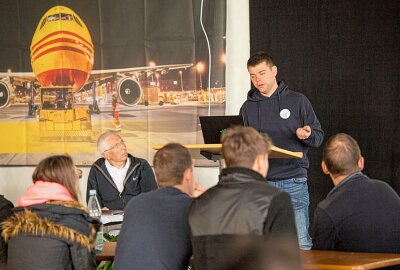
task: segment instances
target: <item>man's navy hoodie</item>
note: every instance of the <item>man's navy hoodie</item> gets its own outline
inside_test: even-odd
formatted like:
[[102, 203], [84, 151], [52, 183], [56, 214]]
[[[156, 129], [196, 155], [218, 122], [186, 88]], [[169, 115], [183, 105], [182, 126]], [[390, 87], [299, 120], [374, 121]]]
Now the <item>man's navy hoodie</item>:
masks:
[[[280, 180], [295, 177], [307, 177], [307, 171], [309, 164], [307, 155], [308, 147], [317, 147], [321, 145], [324, 137], [324, 133], [311, 105], [310, 101], [301, 93], [290, 90], [283, 82], [279, 82], [276, 91], [269, 97], [263, 96], [255, 87], [248, 92], [247, 99], [242, 106], [240, 110], [240, 114], [243, 118], [246, 126], [250, 126], [263, 133], [267, 133], [272, 139], [274, 145], [287, 150], [299, 152], [303, 152], [303, 159], [271, 159], [267, 179], [272, 180]], [[305, 140], [298, 139], [296, 135], [296, 129], [304, 126], [309, 125], [312, 130], [310, 137]]]

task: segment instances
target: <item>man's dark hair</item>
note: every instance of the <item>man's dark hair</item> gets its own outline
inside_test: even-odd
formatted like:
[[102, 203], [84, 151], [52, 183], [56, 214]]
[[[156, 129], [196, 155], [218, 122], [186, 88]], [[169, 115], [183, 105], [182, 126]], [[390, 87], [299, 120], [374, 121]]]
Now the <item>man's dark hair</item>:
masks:
[[257, 52], [250, 57], [247, 62], [247, 68], [256, 66], [263, 62], [266, 62], [267, 65], [271, 67], [275, 65], [273, 60], [272, 56], [267, 53], [263, 51], [258, 51], [260, 52]]
[[323, 160], [328, 168], [329, 172], [335, 175], [347, 175], [355, 172], [359, 170], [358, 166], [358, 162], [361, 156], [361, 152], [358, 144], [354, 138], [347, 134], [343, 133], [339, 133], [329, 138], [323, 149]]
[[180, 144], [176, 143], [169, 143], [158, 150], [154, 157], [153, 164], [157, 180], [160, 187], [172, 186], [174, 185], [181, 184], [185, 170], [192, 167], [192, 159], [188, 149]]

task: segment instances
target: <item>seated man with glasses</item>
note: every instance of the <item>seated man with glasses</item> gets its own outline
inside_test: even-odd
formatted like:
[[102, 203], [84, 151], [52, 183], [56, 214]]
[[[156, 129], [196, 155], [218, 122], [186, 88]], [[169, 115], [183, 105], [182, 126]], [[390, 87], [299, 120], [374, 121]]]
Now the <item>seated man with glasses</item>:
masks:
[[97, 144], [97, 148], [103, 157], [97, 160], [92, 166], [88, 177], [87, 192], [87, 201], [89, 197], [89, 191], [94, 188], [97, 192], [97, 197], [102, 208], [113, 210], [123, 210], [129, 200], [140, 193], [152, 190], [157, 189], [157, 185], [152, 168], [146, 160], [128, 154], [125, 144], [123, 140], [118, 133], [110, 131], [102, 134], [99, 138]]

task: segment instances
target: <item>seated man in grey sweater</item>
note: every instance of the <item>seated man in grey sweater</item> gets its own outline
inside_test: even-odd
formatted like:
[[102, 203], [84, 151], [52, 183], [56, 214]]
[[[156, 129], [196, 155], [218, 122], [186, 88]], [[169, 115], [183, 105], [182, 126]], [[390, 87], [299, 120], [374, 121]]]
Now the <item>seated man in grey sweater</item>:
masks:
[[383, 181], [371, 179], [362, 173], [364, 166], [364, 160], [357, 142], [349, 135], [341, 133], [331, 137], [325, 145], [323, 153], [322, 170], [331, 177], [334, 187], [323, 201], [319, 203], [315, 212], [312, 229], [313, 243], [313, 249], [326, 250], [396, 253], [400, 253], [400, 198], [392, 188]]

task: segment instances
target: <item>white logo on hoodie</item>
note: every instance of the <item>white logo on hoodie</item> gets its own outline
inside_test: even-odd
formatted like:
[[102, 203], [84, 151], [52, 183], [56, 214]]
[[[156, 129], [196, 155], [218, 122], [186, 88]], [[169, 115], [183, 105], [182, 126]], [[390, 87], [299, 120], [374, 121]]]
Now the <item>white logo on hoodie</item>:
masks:
[[282, 109], [280, 112], [280, 117], [283, 119], [288, 119], [290, 116], [290, 111], [287, 109]]

